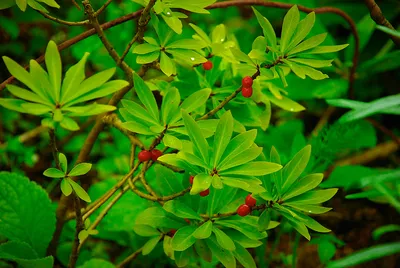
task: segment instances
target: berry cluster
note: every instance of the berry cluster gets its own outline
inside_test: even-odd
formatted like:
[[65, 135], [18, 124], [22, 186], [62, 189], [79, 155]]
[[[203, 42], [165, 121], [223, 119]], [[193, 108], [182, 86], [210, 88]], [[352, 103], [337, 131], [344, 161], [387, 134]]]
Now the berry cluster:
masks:
[[154, 149], [150, 151], [146, 150], [142, 150], [138, 155], [139, 161], [144, 162], [151, 160], [156, 161], [161, 155], [162, 157], [162, 153], [161, 151], [157, 149]]
[[253, 86], [253, 81], [252, 77], [248, 76], [247, 76], [242, 79], [242, 89], [241, 89], [243, 97], [248, 98], [250, 98], [252, 96], [253, 92], [252, 84]]
[[245, 202], [245, 204], [242, 204], [242, 205], [238, 207], [237, 212], [238, 215], [243, 217], [249, 215], [252, 209], [256, 204], [256, 199], [254, 199], [250, 194], [246, 197]]
[[[210, 191], [208, 188], [207, 190], [205, 190], [199, 193], [200, 196], [203, 197], [204, 197], [209, 195]], [[193, 184], [194, 180], [194, 176], [190, 176], [189, 179], [190, 184]]]

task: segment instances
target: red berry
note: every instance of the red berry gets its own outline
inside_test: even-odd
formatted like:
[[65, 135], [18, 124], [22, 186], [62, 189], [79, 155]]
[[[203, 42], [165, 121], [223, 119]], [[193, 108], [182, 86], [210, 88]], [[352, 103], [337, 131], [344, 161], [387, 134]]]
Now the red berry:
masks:
[[191, 223], [189, 219], [185, 218], [185, 220], [184, 218], [185, 222], [187, 222], [189, 225]]
[[213, 64], [212, 62], [208, 60], [208, 61], [203, 63], [202, 65], [204, 70], [205, 70], [207, 71], [212, 69], [213, 68]]
[[248, 76], [247, 76], [243, 78], [242, 81], [242, 86], [246, 88], [252, 87], [253, 83], [253, 81], [252, 77]]
[[146, 150], [142, 150], [138, 155], [139, 161], [143, 162], [148, 161], [152, 158], [152, 154], [151, 152]]
[[248, 215], [249, 213], [250, 215], [251, 209], [248, 205], [244, 204], [238, 207], [240, 208], [237, 209], [237, 213], [238, 215], [243, 217]]
[[173, 237], [177, 231], [175, 229], [171, 229], [169, 232], [169, 236]]
[[190, 176], [189, 179], [190, 184], [193, 184], [194, 180], [194, 176]]
[[210, 191], [208, 188], [207, 190], [205, 190], [201, 192], [200, 191], [200, 196], [204, 197], [209, 195]]
[[243, 97], [248, 98], [250, 98], [252, 95], [253, 91], [252, 87], [242, 87], [242, 93]]
[[245, 204], [249, 206], [250, 207], [254, 207], [256, 204], [256, 199], [254, 199], [251, 195], [250, 193], [246, 198], [245, 200]]
[[151, 157], [153, 161], [157, 161], [157, 160], [161, 155], [162, 157], [162, 152], [160, 150], [156, 149], [152, 150], [151, 153], [152, 157]]

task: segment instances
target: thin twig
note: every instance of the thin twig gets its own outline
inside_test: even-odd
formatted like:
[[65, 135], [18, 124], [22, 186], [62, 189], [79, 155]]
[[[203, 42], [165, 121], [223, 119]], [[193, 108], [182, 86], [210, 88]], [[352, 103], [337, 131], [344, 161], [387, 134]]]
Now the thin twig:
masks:
[[73, 194], [74, 204], [76, 216], [77, 221], [76, 226], [74, 241], [73, 246], [72, 244], [72, 249], [68, 265], [68, 268], [75, 268], [76, 264], [79, 254], [78, 250], [79, 246], [79, 234], [84, 228], [84, 222], [82, 218], [81, 210], [80, 201], [79, 197], [74, 193]]
[[35, 10], [39, 13], [44, 17], [57, 23], [69, 26], [80, 26], [87, 25], [89, 24], [89, 20], [86, 20], [77, 22], [73, 22], [60, 19], [51, 16], [46, 13], [42, 12], [43, 11]]
[[140, 43], [142, 42], [146, 27], [150, 20], [150, 12], [156, 2], [156, 0], [150, 0], [148, 4], [143, 10], [138, 22], [137, 32], [129, 43], [126, 48], [122, 54], [119, 64], [123, 61], [126, 56], [134, 43], [137, 41]]
[[52, 150], [52, 152], [56, 167], [59, 168], [60, 168], [60, 165], [58, 155], [58, 151], [56, 141], [55, 130], [50, 128], [49, 129], [49, 135], [50, 139], [49, 141], [49, 145]]
[[369, 118], [365, 119], [365, 120], [371, 123], [374, 127], [378, 129], [386, 135], [390, 137], [399, 147], [400, 145], [400, 138], [396, 136], [396, 134], [377, 121], [373, 119]]
[[107, 7], [113, 0], [107, 0], [107, 2], [94, 13], [95, 18], [96, 17], [104, 11]]
[[133, 260], [142, 252], [143, 248], [143, 247], [139, 249], [130, 255], [126, 258], [120, 263], [115, 267], [120, 268], [126, 267], [126, 265], [130, 263]]
[[[395, 29], [390, 22], [386, 19], [377, 3], [373, 0], [365, 0], [365, 3], [368, 8], [369, 9], [371, 18], [378, 24], [384, 26], [393, 30], [395, 30]], [[390, 37], [397, 46], [400, 46], [400, 37], [392, 35], [390, 35]]]

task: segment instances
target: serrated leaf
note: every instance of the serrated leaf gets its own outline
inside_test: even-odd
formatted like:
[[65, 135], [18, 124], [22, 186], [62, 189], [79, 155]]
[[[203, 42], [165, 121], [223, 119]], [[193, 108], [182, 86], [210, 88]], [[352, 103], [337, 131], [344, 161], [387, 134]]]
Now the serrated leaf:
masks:
[[55, 228], [55, 208], [52, 204], [46, 192], [40, 186], [23, 176], [7, 172], [0, 172], [0, 207], [2, 208], [0, 211], [0, 235], [11, 241], [15, 240], [27, 242], [37, 253], [39, 257], [45, 256], [46, 249], [53, 235]]
[[182, 218], [193, 219], [202, 220], [202, 218], [191, 208], [182, 201], [178, 200], [171, 200], [166, 202], [163, 206], [164, 209], [178, 217]]
[[91, 169], [92, 168], [92, 164], [88, 163], [79, 163], [78, 165], [74, 166], [74, 168], [70, 171], [68, 175], [72, 177], [77, 176], [83, 175], [88, 173]]

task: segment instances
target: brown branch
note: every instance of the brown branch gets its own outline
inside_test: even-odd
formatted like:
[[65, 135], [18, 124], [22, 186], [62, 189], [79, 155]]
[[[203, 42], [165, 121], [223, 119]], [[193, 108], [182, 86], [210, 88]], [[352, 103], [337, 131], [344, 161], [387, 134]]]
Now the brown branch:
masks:
[[113, 0], [108, 0], [107, 2], [94, 13], [95, 18], [96, 17], [104, 11], [107, 7]]
[[138, 22], [138, 26], [137, 31], [135, 35], [129, 43], [123, 53], [121, 57], [120, 61], [123, 61], [126, 56], [134, 43], [137, 41], [140, 43], [142, 43], [146, 27], [150, 20], [150, 12], [156, 2], [156, 0], [150, 0], [148, 4], [143, 10]]
[[395, 135], [391, 130], [387, 128], [383, 125], [377, 121], [373, 119], [369, 118], [365, 119], [365, 120], [371, 123], [374, 127], [378, 129], [383, 133], [388, 136], [399, 146], [400, 146], [400, 138]]
[[[352, 66], [350, 70], [349, 81], [349, 96], [352, 100], [354, 97], [354, 87], [355, 75], [359, 59], [359, 48], [360, 44], [359, 35], [357, 30], [356, 25], [352, 18], [345, 12], [340, 9], [333, 7], [308, 8], [304, 6], [297, 5], [299, 10], [306, 13], [314, 12], [317, 14], [332, 13], [341, 16], [349, 25], [355, 40], [354, 53], [352, 61], [353, 62]], [[256, 5], [261, 6], [278, 8], [285, 9], [289, 9], [294, 5], [285, 3], [275, 2], [267, 2], [263, 0], [236, 0], [232, 1], [228, 1], [216, 3], [209, 6], [208, 9], [223, 8], [234, 6], [241, 6]]]
[[142, 252], [143, 248], [143, 247], [139, 249], [130, 255], [126, 258], [120, 263], [115, 267], [120, 268], [126, 267], [126, 265], [130, 263], [133, 260]]
[[[380, 8], [377, 3], [373, 0], [365, 0], [365, 3], [370, 12], [370, 15], [373, 20], [379, 25], [380, 25], [384, 26], [393, 30], [395, 30], [395, 29], [391, 24], [384, 16]], [[395, 35], [390, 35], [390, 37], [397, 46], [400, 46], [400, 37], [394, 36]]]
[[57, 23], [69, 26], [80, 26], [87, 25], [89, 24], [89, 20], [86, 20], [77, 22], [73, 22], [60, 19], [51, 16], [46, 13], [43, 12], [39, 10], [35, 10], [39, 13], [44, 17]]
[[73, 246], [72, 244], [72, 249], [68, 265], [68, 268], [74, 268], [76, 267], [76, 263], [79, 255], [78, 249], [79, 245], [79, 234], [84, 228], [84, 223], [82, 217], [81, 211], [80, 200], [78, 196], [74, 193], [73, 194], [74, 204], [76, 216], [77, 221], [76, 226], [74, 241]]

